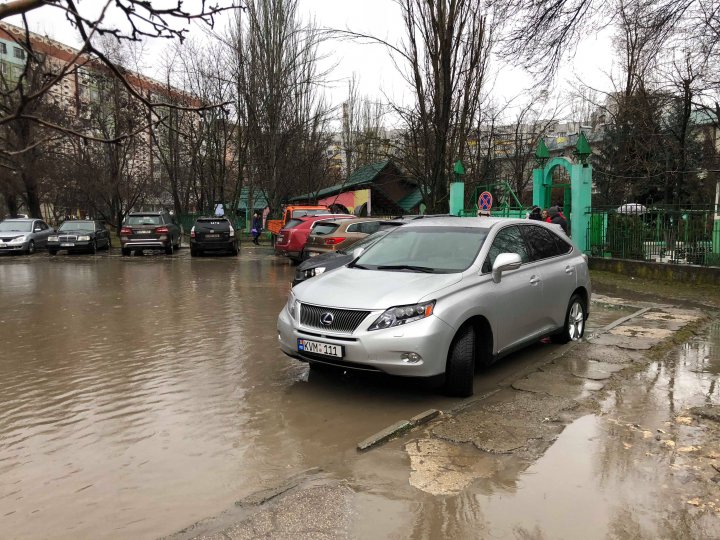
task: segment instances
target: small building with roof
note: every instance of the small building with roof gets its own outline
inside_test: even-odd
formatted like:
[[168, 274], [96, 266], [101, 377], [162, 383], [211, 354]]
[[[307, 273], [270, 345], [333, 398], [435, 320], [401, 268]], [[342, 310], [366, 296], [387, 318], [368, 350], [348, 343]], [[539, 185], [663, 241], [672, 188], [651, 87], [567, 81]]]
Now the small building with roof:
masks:
[[398, 215], [418, 213], [422, 197], [416, 182], [406, 176], [391, 159], [362, 166], [354, 171], [345, 182], [319, 190], [313, 193], [308, 193], [289, 199], [292, 204], [314, 204], [341, 207], [356, 215]]

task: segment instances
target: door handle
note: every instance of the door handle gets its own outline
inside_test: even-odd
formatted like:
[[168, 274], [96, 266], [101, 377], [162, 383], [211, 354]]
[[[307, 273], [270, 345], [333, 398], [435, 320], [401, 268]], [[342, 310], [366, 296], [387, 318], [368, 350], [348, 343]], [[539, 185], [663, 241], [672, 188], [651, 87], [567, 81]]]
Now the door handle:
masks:
[[568, 266], [565, 267], [565, 272], [568, 274], [572, 274], [574, 273], [574, 269], [573, 267], [568, 265]]
[[540, 282], [540, 278], [539, 278], [536, 276], [532, 276], [530, 280], [530, 284], [532, 285], [536, 285]]

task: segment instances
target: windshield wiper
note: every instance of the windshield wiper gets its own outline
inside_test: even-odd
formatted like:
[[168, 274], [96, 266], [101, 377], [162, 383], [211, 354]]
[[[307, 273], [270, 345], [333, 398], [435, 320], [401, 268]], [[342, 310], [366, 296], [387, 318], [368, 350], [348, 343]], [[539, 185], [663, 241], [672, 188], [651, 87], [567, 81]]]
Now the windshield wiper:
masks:
[[365, 270], [367, 270], [370, 268], [359, 264], [351, 263], [347, 265], [350, 268], [357, 268]]
[[430, 273], [434, 273], [436, 269], [429, 267], [424, 266], [406, 265], [381, 265], [376, 268], [379, 270], [408, 270], [417, 272]]

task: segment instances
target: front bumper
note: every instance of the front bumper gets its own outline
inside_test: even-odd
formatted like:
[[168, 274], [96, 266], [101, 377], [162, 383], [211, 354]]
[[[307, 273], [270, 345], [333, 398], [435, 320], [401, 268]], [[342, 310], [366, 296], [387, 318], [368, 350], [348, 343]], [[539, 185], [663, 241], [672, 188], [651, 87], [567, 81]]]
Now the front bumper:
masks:
[[[429, 377], [444, 374], [448, 352], [455, 330], [436, 316], [431, 316], [425, 319], [394, 328], [371, 331], [366, 330], [385, 310], [372, 311], [352, 334], [328, 334], [319, 329], [303, 327], [290, 316], [285, 306], [277, 320], [278, 339], [281, 350], [289, 356], [304, 361], [317, 361], [341, 366], [350, 369], [384, 372], [391, 375], [413, 377]], [[308, 339], [343, 347], [344, 354], [342, 359], [315, 356], [298, 351], [297, 342], [298, 338]], [[421, 361], [412, 363], [402, 359], [403, 353], [415, 353], [421, 356]]]
[[[62, 242], [52, 242], [48, 241], [47, 246], [47, 250], [58, 250], [56, 251], [65, 250], [72, 251], [76, 250], [79, 251], [90, 250], [93, 241], [84, 241]], [[71, 246], [66, 244], [74, 244]]]
[[7, 242], [4, 246], [0, 246], [0, 253], [5, 252], [18, 252], [27, 251], [29, 244], [29, 242], [26, 242], [22, 244], [9, 244]]

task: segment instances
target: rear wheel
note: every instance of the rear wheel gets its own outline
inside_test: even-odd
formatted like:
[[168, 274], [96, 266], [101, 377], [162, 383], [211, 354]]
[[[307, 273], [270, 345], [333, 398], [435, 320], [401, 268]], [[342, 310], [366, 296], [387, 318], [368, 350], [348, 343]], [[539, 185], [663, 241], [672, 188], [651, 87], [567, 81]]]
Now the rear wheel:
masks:
[[237, 244], [234, 244], [231, 250], [231, 255], [236, 256], [239, 254], [239, 250]]
[[456, 335], [450, 347], [446, 365], [444, 392], [448, 395], [458, 397], [467, 397], [473, 395], [473, 383], [475, 363], [475, 332], [474, 328], [471, 324], [467, 324], [460, 329]]
[[198, 254], [197, 250], [193, 248], [191, 248], [190, 251], [191, 257], [196, 257]]
[[121, 252], [122, 256], [130, 256], [131, 252], [131, 250], [127, 248], [121, 248]]
[[171, 240], [169, 245], [165, 247], [165, 254], [168, 255], [172, 255], [174, 251], [174, 247]]
[[551, 336], [551, 339], [554, 343], [563, 344], [581, 339], [584, 333], [586, 316], [586, 309], [584, 301], [580, 295], [574, 294], [570, 299], [566, 313], [565, 324], [561, 331]]
[[57, 250], [55, 249], [48, 249], [48, 251], [49, 255], [53, 256], [57, 255]]
[[109, 236], [106, 241], [106, 244], [105, 248], [106, 250], [110, 250], [112, 246], [111, 243], [111, 239]]

